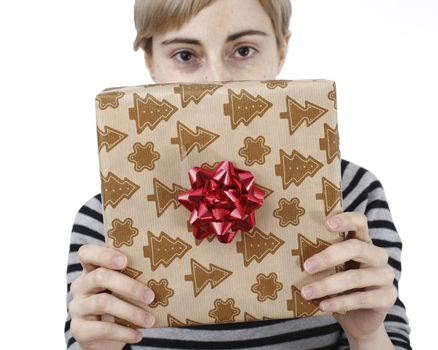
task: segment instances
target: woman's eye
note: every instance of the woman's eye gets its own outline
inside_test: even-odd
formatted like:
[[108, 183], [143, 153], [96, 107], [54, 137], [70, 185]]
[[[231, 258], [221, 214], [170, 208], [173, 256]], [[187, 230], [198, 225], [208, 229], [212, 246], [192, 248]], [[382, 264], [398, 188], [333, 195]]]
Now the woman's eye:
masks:
[[190, 58], [191, 59], [193, 55], [194, 54], [189, 51], [179, 51], [181, 52], [177, 52], [174, 56], [177, 61], [182, 63], [186, 63], [190, 62]]
[[255, 53], [257, 50], [249, 46], [243, 46], [241, 47], [240, 47], [235, 51], [238, 52], [240, 56], [241, 55], [240, 57], [247, 57], [251, 56], [250, 53], [252, 49]]

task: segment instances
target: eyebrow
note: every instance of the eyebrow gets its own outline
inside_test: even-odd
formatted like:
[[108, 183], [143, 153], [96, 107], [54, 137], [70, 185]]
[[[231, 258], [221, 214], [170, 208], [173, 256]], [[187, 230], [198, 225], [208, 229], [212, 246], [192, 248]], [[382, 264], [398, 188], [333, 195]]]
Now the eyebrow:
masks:
[[[244, 30], [239, 32], [232, 34], [227, 37], [226, 42], [230, 42], [236, 40], [241, 37], [249, 35], [258, 35], [267, 36], [268, 34], [262, 31], [256, 30]], [[182, 43], [196, 45], [201, 45], [200, 41], [196, 39], [190, 38], [175, 38], [173, 39], [166, 40], [162, 42], [161, 43], [162, 46], [168, 45], [176, 43]]]

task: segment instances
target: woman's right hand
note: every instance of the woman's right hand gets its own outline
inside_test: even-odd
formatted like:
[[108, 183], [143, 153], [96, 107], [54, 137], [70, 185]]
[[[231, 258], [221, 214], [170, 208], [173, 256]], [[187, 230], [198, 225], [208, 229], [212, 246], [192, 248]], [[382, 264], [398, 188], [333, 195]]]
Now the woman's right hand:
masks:
[[120, 272], [127, 264], [127, 257], [114, 249], [93, 244], [87, 244], [80, 247], [78, 254], [84, 272], [71, 283], [70, 292], [73, 298], [69, 305], [69, 311], [72, 317], [70, 326], [71, 334], [84, 350], [90, 349], [121, 350], [126, 343], [138, 343], [142, 338], [142, 333], [137, 330], [114, 323], [114, 316], [124, 319], [142, 328], [154, 326], [155, 320], [152, 314], [137, 306], [120, 299], [110, 293], [104, 292], [107, 290], [111, 291], [135, 301], [139, 301], [143, 305], [150, 304], [154, 298], [154, 294], [152, 290], [142, 283]]

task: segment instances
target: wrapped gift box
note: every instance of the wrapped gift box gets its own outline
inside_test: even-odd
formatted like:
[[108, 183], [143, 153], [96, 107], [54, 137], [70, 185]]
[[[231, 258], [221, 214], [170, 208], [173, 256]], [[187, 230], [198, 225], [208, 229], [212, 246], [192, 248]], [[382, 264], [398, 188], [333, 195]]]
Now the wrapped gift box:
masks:
[[[308, 257], [345, 238], [344, 234], [328, 232], [323, 225], [327, 217], [342, 212], [342, 199], [339, 139], [337, 120], [335, 82], [327, 80], [274, 80], [262, 81], [243, 80], [200, 83], [178, 83], [129, 86], [105, 89], [96, 96], [96, 115], [104, 226], [107, 246], [120, 250], [128, 256], [128, 267], [122, 272], [142, 282], [155, 291], [155, 301], [146, 307], [156, 318], [155, 327], [163, 327], [301, 317], [330, 314], [319, 309], [320, 299], [308, 301], [302, 298], [300, 290], [304, 285], [344, 269], [344, 265], [312, 275], [304, 271], [303, 264]], [[190, 169], [197, 169], [198, 180], [206, 174], [212, 174], [221, 164], [231, 164], [236, 169], [253, 176], [252, 191], [261, 195], [262, 205], [252, 211], [255, 225], [245, 232], [240, 229], [228, 243], [219, 239], [224, 226], [215, 215], [217, 230], [198, 240], [192, 213], [180, 199], [193, 190], [189, 177]], [[138, 328], [127, 321], [116, 318], [116, 322]], [[225, 216], [223, 208], [212, 212]]]

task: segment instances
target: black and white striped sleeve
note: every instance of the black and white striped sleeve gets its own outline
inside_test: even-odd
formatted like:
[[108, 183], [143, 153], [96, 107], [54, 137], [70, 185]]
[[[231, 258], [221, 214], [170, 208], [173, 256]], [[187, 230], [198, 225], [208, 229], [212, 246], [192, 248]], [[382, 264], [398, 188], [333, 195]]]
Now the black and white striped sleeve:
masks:
[[[384, 321], [385, 328], [396, 350], [397, 349], [411, 349], [410, 342], [410, 331], [409, 320], [406, 313], [406, 308], [400, 298], [399, 283], [401, 276], [401, 262], [402, 242], [400, 237], [394, 224], [383, 186], [375, 175], [370, 171], [351, 162], [342, 160], [343, 174], [343, 188], [344, 212], [350, 212], [357, 211], [365, 214], [367, 218], [369, 233], [374, 245], [384, 248], [388, 252], [389, 258], [388, 263], [394, 269], [395, 275], [394, 284], [397, 289], [397, 298], [395, 303], [389, 311]], [[341, 337], [341, 345], [340, 349], [348, 349], [348, 342], [344, 332]]]
[[[87, 244], [92, 244], [105, 245], [105, 240], [103, 230], [103, 221], [101, 205], [101, 195], [97, 194], [88, 200], [78, 211], [74, 220], [71, 232], [66, 274], [67, 292], [66, 299], [67, 313], [64, 330], [65, 334], [66, 348], [70, 350], [83, 350], [71, 334], [70, 330], [71, 316], [69, 312], [68, 306], [72, 298], [70, 292], [70, 286], [72, 282], [82, 274], [82, 265], [80, 264], [77, 252], [82, 245]], [[122, 350], [131, 350], [129, 344]]]

